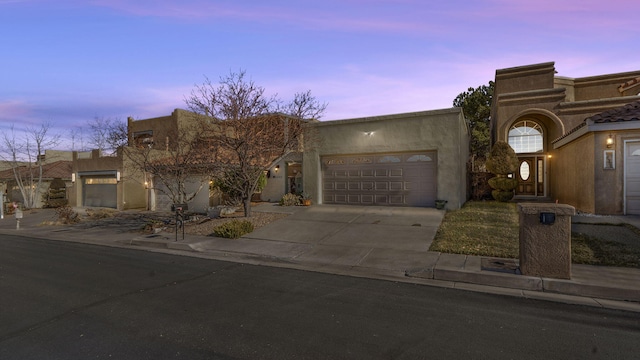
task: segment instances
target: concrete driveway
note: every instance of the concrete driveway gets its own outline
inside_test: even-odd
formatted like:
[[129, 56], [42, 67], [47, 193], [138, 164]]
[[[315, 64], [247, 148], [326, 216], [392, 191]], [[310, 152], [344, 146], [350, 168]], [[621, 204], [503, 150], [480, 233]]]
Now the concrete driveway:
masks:
[[445, 212], [430, 208], [376, 207], [329, 205], [316, 205], [309, 207], [294, 207], [289, 209], [264, 203], [254, 211], [274, 212], [291, 211], [292, 215], [263, 227], [242, 238], [247, 241], [255, 240], [271, 244], [271, 249], [279, 248], [273, 243], [279, 243], [289, 252], [286, 256], [283, 252], [277, 257], [308, 263], [369, 267], [382, 269], [403, 271], [424, 266], [428, 257], [438, 254], [427, 252], [444, 215]]

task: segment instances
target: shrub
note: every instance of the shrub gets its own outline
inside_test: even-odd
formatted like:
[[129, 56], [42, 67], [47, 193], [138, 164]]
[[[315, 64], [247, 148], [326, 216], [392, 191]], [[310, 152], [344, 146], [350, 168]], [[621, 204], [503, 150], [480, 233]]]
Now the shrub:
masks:
[[279, 203], [282, 206], [295, 206], [300, 204], [300, 198], [298, 195], [291, 193], [286, 193], [281, 199]]
[[88, 217], [92, 220], [97, 220], [114, 217], [114, 216], [117, 211], [113, 209], [87, 209], [87, 213]]
[[56, 214], [60, 223], [65, 224], [72, 224], [79, 223], [80, 219], [77, 212], [74, 211], [72, 207], [67, 205], [56, 208]]
[[244, 220], [232, 220], [214, 228], [214, 235], [218, 237], [228, 238], [235, 239], [252, 232], [254, 229], [253, 225], [250, 221]]
[[514, 173], [518, 168], [518, 158], [514, 151], [509, 144], [503, 141], [498, 141], [493, 146], [486, 162], [487, 169], [496, 176], [488, 181], [489, 185], [493, 188], [492, 195], [496, 200], [503, 202], [511, 200], [514, 194], [513, 190], [517, 187], [518, 183], [516, 179], [510, 178], [507, 175]]

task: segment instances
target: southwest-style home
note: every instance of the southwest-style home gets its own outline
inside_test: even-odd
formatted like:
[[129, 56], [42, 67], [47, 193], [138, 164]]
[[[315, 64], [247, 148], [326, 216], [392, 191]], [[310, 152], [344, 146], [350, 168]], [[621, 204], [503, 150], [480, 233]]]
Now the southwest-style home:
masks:
[[598, 214], [640, 214], [640, 71], [577, 78], [557, 77], [554, 62], [496, 70], [491, 125], [492, 139], [507, 141], [517, 153], [520, 163], [519, 169], [515, 175], [519, 182], [516, 192], [516, 200], [542, 199], [572, 205], [579, 211]]

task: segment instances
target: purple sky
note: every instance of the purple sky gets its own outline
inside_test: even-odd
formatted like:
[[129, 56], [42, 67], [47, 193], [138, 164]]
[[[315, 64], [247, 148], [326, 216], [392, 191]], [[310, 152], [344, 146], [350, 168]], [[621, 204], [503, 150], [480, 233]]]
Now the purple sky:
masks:
[[233, 71], [244, 70], [257, 84], [286, 101], [295, 93], [309, 89], [320, 101], [329, 103], [323, 120], [330, 120], [445, 108], [451, 107], [456, 94], [494, 79], [495, 69], [554, 61], [560, 76], [578, 77], [638, 70], [640, 65], [636, 44], [640, 36], [637, 20], [640, 4], [637, 0], [535, 0], [452, 0], [435, 2], [419, 0], [325, 0], [321, 1], [265, 0], [0, 0], [0, 130], [4, 131], [13, 123], [17, 128], [49, 122], [64, 135], [95, 117], [126, 119], [127, 115], [139, 119], [168, 115], [175, 108], [185, 108], [184, 99], [195, 85], [203, 82], [205, 75], [214, 80]]

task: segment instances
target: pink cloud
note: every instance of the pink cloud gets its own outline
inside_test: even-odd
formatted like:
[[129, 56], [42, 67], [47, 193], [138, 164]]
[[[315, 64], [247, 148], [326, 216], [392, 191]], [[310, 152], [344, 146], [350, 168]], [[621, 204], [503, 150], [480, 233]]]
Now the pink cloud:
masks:
[[19, 100], [6, 100], [4, 101], [0, 101], [0, 112], [2, 120], [12, 120], [14, 121], [31, 113], [31, 109], [29, 105], [25, 101]]

